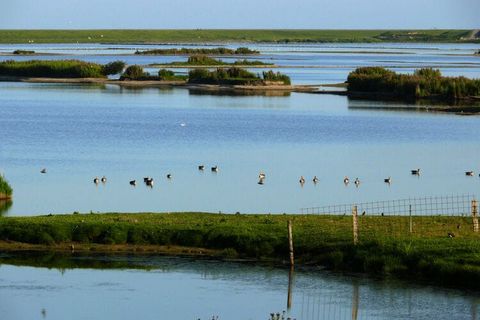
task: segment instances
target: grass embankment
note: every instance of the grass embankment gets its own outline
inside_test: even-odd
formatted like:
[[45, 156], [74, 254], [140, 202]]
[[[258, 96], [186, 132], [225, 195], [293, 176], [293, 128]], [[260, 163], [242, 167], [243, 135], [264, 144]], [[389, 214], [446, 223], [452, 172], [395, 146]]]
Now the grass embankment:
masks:
[[220, 60], [203, 55], [195, 55], [189, 57], [187, 61], [177, 61], [166, 64], [161, 66], [170, 67], [214, 67], [227, 66], [250, 67], [255, 67], [274, 66], [274, 63], [267, 63], [262, 61], [256, 60], [246, 60], [248, 59], [236, 60], [235, 62], [231, 63]]
[[7, 200], [11, 199], [13, 192], [13, 190], [6, 179], [1, 175], [0, 176], [0, 200]]
[[123, 62], [119, 61], [112, 62], [104, 65], [76, 60], [40, 60], [20, 61], [8, 60], [0, 63], [0, 76], [15, 77], [34, 77], [57, 78], [104, 78], [111, 74], [116, 74], [122, 72], [125, 65]]
[[259, 51], [253, 50], [246, 47], [240, 47], [236, 49], [230, 49], [222, 47], [216, 48], [184, 48], [156, 49], [140, 51], [138, 49], [134, 54], [145, 55], [255, 55], [260, 53]]
[[362, 67], [356, 69], [348, 75], [348, 93], [368, 94], [372, 98], [372, 94], [385, 97], [391, 97], [414, 100], [427, 98], [445, 100], [453, 100], [477, 97], [480, 96], [480, 79], [470, 79], [463, 77], [446, 77], [442, 76], [439, 70], [427, 68], [416, 70], [413, 75], [405, 74], [398, 74], [393, 71], [380, 67]]
[[273, 42], [277, 43], [300, 42], [479, 42], [478, 35], [474, 34], [473, 30], [454, 30], [450, 29], [440, 30], [318, 30], [256, 29], [215, 29], [177, 30], [173, 29], [165, 30], [109, 30], [0, 30], [0, 43], [7, 43], [128, 43], [197, 43], [220, 42]]
[[[288, 259], [287, 223], [290, 218], [293, 222], [294, 244], [297, 264], [320, 264], [332, 269], [365, 272], [402, 278], [418, 278], [432, 280], [435, 284], [480, 289], [480, 235], [473, 232], [471, 217], [413, 217], [413, 234], [409, 234], [409, 217], [359, 216], [359, 245], [352, 244], [352, 218], [347, 216], [283, 215], [240, 215], [193, 213], [175, 213], [170, 214], [83, 214], [30, 217], [0, 217], [0, 238], [3, 250], [18, 249], [18, 242], [43, 245], [52, 250], [59, 248], [63, 250], [71, 244], [84, 249], [92, 248], [97, 251], [117, 251], [134, 247], [148, 252], [153, 246], [204, 248], [191, 251], [192, 255], [200, 251], [213, 255], [230, 258], [251, 258], [281, 261]], [[447, 233], [454, 233], [455, 237], [449, 238]]]

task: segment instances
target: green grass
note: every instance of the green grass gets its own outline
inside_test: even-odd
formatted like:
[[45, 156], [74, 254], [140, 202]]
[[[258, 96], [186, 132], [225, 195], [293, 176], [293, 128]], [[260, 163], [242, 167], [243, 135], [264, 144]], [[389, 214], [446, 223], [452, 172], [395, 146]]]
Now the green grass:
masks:
[[194, 55], [189, 57], [187, 61], [177, 61], [173, 62], [164, 65], [169, 66], [272, 66], [274, 63], [267, 63], [257, 60], [249, 60], [245, 59], [241, 60], [237, 60], [232, 63], [225, 62], [221, 60], [209, 57], [205, 55]]
[[199, 84], [232, 85], [268, 85], [268, 82], [275, 82], [290, 86], [290, 78], [286, 75], [282, 74], [278, 72], [276, 73], [270, 70], [262, 73], [262, 77], [242, 68], [234, 67], [228, 68], [218, 68], [215, 70], [211, 71], [207, 69], [195, 69], [189, 71], [188, 80], [189, 83]]
[[398, 74], [393, 71], [380, 67], [360, 67], [350, 73], [347, 80], [349, 92], [371, 93], [409, 99], [435, 98], [451, 100], [480, 96], [480, 79], [470, 79], [463, 77], [443, 77], [439, 70], [427, 68], [416, 70], [412, 75], [404, 74]]
[[[285, 215], [268, 215], [264, 214], [238, 215], [200, 213], [144, 214], [113, 214], [83, 214], [30, 217], [0, 217], [0, 240], [52, 245], [62, 243], [134, 244], [176, 245], [220, 250], [230, 257], [237, 257], [283, 260], [288, 260], [287, 221], [293, 220], [294, 244], [297, 263], [320, 264], [335, 270], [344, 270], [405, 278], [419, 278], [431, 280], [440, 285], [444, 285], [480, 289], [480, 235], [472, 230], [472, 219], [468, 217], [413, 217], [413, 234], [409, 233], [409, 217], [359, 216], [359, 244], [354, 246], [352, 242], [352, 218], [347, 216]], [[454, 238], [447, 237], [448, 232], [456, 234]]]
[[13, 192], [13, 190], [6, 179], [5, 180], [4, 176], [0, 175], [0, 199], [10, 198], [12, 196]]
[[137, 30], [0, 30], [0, 43], [28, 43], [32, 40], [36, 43], [172, 43], [243, 42], [393, 42], [478, 42], [478, 39], [461, 40], [470, 36], [471, 30], [315, 30], [249, 29], [245, 30], [235, 29], [215, 29], [177, 30], [173, 29], [163, 30], [145, 30], [139, 29]]
[[29, 77], [40, 77], [63, 78], [104, 78], [110, 74], [116, 74], [121, 72], [126, 65], [120, 61], [115, 61], [104, 65], [95, 63], [91, 63], [78, 60], [36, 60], [22, 61], [8, 60], [6, 61], [0, 62], [0, 76]]
[[259, 54], [259, 51], [254, 50], [244, 47], [240, 47], [235, 50], [221, 47], [216, 48], [182, 48], [156, 49], [140, 51], [136, 50], [135, 54], [144, 55], [198, 55], [246, 55]]

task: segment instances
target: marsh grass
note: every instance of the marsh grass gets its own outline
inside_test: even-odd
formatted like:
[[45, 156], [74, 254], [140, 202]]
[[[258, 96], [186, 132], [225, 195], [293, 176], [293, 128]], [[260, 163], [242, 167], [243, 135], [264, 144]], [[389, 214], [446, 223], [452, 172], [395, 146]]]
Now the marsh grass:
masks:
[[[81, 214], [28, 217], [0, 217], [0, 240], [52, 245], [63, 243], [80, 243], [187, 246], [219, 250], [229, 257], [287, 260], [288, 255], [287, 232], [287, 220], [293, 220], [295, 253], [298, 263], [320, 264], [336, 270], [346, 270], [398, 277], [415, 277], [428, 279], [444, 285], [461, 286], [480, 289], [480, 235], [473, 232], [471, 217], [413, 217], [415, 231], [410, 235], [408, 217], [383, 217], [365, 216], [359, 217], [360, 241], [356, 247], [352, 242], [352, 218], [347, 216], [285, 215], [268, 215], [262, 214], [240, 215], [196, 213], [155, 214], [151, 213], [131, 214], [111, 214]], [[454, 233], [455, 238], [449, 238], [447, 233]]]
[[105, 77], [103, 65], [94, 63], [90, 63], [78, 60], [53, 60], [49, 61], [45, 60], [38, 60], [20, 61], [8, 60], [0, 63], [0, 76], [31, 77], [71, 78], [103, 78]]
[[236, 49], [230, 49], [222, 47], [215, 48], [182, 48], [156, 49], [140, 51], [138, 49], [134, 54], [143, 55], [248, 55], [259, 54], [259, 51], [253, 50], [246, 47], [240, 47]]

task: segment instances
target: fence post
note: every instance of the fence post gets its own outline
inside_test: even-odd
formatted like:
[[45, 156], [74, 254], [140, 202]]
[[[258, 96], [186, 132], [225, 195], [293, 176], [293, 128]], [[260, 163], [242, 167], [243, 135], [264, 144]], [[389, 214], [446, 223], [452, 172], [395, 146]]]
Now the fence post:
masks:
[[358, 212], [356, 204], [352, 209], [353, 225], [353, 241], [354, 245], [357, 245], [358, 243]]
[[292, 222], [291, 220], [288, 220], [288, 234], [289, 250], [290, 266], [293, 267], [294, 265], [294, 252], [293, 241]]
[[478, 232], [479, 231], [478, 212], [478, 204], [477, 200], [472, 200], [471, 205], [471, 211], [473, 222], [473, 226], [474, 232]]
[[411, 235], [413, 231], [412, 213], [412, 206], [410, 203], [409, 208], [409, 231]]

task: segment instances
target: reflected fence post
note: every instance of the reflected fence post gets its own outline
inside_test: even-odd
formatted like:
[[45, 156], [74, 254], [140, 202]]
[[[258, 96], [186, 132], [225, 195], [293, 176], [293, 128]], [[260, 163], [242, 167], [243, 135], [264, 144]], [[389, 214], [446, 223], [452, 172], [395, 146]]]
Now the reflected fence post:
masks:
[[358, 316], [359, 302], [359, 285], [357, 280], [353, 280], [352, 286], [353, 284], [352, 297], [352, 320], [357, 320]]

